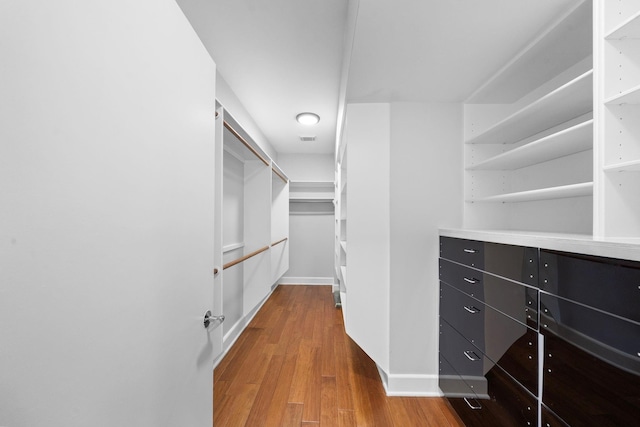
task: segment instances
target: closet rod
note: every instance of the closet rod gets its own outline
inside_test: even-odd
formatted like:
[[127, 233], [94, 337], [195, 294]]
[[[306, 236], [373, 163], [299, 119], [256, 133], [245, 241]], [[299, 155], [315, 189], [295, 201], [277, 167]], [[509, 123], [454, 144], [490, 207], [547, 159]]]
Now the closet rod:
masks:
[[264, 247], [259, 249], [253, 252], [235, 260], [230, 262], [223, 265], [223, 270], [236, 265], [246, 260], [267, 250], [271, 247], [270, 246], [266, 246]]
[[284, 238], [276, 242], [271, 244], [271, 247], [273, 247], [279, 244], [288, 240], [288, 238]]
[[265, 165], [270, 166], [270, 163], [256, 150], [226, 121], [223, 122], [225, 128], [226, 128], [241, 142], [257, 157], [262, 161]]
[[288, 181], [286, 177], [285, 177], [278, 171], [274, 168], [272, 167], [273, 174], [274, 172], [285, 184], [289, 182]]

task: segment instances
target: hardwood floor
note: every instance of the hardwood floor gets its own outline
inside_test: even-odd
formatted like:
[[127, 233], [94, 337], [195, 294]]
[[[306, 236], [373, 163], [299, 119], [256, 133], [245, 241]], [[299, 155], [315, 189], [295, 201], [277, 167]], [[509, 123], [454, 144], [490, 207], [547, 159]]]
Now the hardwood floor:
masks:
[[279, 286], [274, 292], [214, 371], [214, 427], [269, 426], [287, 427], [292, 426], [346, 426], [413, 426], [454, 427], [463, 425], [444, 398], [411, 398], [386, 396], [374, 362], [345, 334], [341, 310], [335, 308], [330, 286]]

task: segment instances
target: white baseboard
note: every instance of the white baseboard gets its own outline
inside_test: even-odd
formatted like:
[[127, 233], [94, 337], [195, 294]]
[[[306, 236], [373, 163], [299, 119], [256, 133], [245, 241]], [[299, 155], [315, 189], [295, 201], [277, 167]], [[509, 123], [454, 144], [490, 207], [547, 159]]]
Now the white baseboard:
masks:
[[284, 276], [277, 282], [281, 285], [296, 285], [294, 284], [303, 285], [330, 285], [334, 286], [334, 277], [290, 277]]
[[420, 397], [442, 397], [443, 395], [438, 385], [438, 375], [406, 374], [388, 374], [378, 367], [379, 374], [387, 396]]

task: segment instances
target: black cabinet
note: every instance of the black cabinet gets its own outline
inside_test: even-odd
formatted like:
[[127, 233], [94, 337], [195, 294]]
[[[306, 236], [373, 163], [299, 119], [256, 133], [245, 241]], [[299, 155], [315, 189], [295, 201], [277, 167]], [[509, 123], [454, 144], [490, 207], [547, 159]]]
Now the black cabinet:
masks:
[[440, 243], [440, 387], [467, 426], [509, 426], [524, 425], [549, 427], [602, 426], [640, 426], [640, 262], [616, 259], [527, 247], [453, 238], [442, 236]]

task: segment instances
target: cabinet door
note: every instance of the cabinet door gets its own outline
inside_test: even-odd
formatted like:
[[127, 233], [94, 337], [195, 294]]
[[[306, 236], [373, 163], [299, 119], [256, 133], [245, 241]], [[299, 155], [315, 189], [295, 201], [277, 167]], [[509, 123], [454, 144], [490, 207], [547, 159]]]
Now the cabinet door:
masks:
[[570, 425], [626, 426], [637, 425], [640, 418], [640, 360], [636, 352], [630, 353], [631, 347], [636, 349], [640, 342], [640, 325], [564, 300], [548, 295], [541, 295], [542, 312], [541, 321], [544, 340], [543, 402], [561, 418]]

